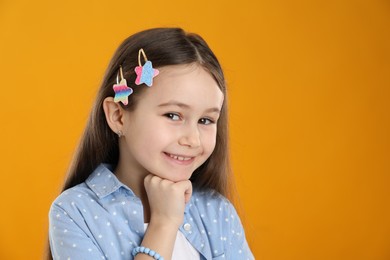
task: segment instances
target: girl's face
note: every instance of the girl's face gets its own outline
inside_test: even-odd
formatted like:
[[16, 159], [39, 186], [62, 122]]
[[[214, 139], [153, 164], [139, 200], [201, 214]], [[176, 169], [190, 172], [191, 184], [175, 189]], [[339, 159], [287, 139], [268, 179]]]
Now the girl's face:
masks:
[[175, 182], [189, 179], [194, 171], [207, 160], [213, 151], [216, 143], [217, 124], [224, 97], [216, 82], [208, 72], [196, 64], [189, 65], [178, 65], [159, 68], [160, 74], [154, 78], [153, 86], [149, 88], [143, 85], [138, 87], [148, 88], [141, 95], [134, 111], [126, 111], [125, 114], [123, 130], [124, 138], [121, 138], [120, 153], [128, 174], [135, 174], [146, 175], [150, 173]]

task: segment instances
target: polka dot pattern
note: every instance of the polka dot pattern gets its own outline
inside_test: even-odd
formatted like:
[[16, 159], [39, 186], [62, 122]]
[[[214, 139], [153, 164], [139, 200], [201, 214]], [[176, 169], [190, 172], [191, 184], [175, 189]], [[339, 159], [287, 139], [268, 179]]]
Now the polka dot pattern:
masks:
[[[64, 192], [53, 202], [49, 214], [49, 236], [53, 259], [133, 259], [131, 252], [133, 248], [140, 245], [144, 235], [143, 210], [141, 201], [129, 188], [119, 181], [111, 171], [111, 166], [102, 164], [92, 173], [86, 181]], [[247, 243], [241, 222], [232, 204], [219, 194], [208, 192], [195, 191], [190, 201], [186, 206], [183, 223], [180, 227], [180, 231], [194, 248], [200, 253], [200, 259], [254, 259]]]

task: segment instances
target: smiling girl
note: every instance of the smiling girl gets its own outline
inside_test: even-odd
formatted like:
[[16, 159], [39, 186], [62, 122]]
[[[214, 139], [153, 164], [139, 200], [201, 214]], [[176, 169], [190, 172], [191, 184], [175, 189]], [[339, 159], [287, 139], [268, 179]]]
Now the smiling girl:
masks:
[[52, 259], [254, 259], [246, 241], [244, 231], [239, 218], [232, 204], [225, 197], [229, 196], [230, 167], [228, 147], [226, 89], [224, 77], [219, 62], [204, 40], [196, 34], [189, 34], [178, 28], [159, 28], [140, 32], [126, 39], [114, 54], [106, 73], [78, 150], [70, 169], [63, 193], [54, 201], [50, 210], [49, 238]]

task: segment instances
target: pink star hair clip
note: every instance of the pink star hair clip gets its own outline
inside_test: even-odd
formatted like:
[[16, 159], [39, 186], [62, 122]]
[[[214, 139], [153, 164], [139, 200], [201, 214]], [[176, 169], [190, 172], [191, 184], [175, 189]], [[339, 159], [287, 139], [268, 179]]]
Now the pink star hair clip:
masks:
[[117, 84], [115, 84], [113, 85], [113, 89], [115, 93], [114, 100], [114, 102], [121, 102], [125, 105], [129, 104], [128, 103], [128, 97], [133, 93], [133, 89], [127, 86], [127, 82], [123, 75], [122, 66], [120, 66], [119, 70], [121, 79], [119, 83], [118, 80], [118, 74], [117, 77]]
[[[152, 66], [152, 62], [148, 60], [142, 47], [139, 51], [138, 58], [138, 62], [139, 66], [135, 67], [135, 71], [137, 75], [135, 82], [136, 85], [141, 85], [139, 84], [145, 83], [148, 87], [152, 86], [153, 82], [153, 78], [159, 74], [158, 70], [153, 68]], [[145, 61], [145, 62], [143, 66], [141, 66], [141, 52]]]

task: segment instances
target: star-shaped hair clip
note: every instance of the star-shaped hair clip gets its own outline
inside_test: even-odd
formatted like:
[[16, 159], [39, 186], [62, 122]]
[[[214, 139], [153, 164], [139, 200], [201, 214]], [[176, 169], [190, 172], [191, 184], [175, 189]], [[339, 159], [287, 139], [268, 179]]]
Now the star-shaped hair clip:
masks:
[[122, 66], [120, 66], [119, 71], [120, 76], [121, 78], [120, 83], [118, 79], [118, 74], [116, 79], [118, 83], [113, 85], [113, 89], [115, 93], [114, 100], [114, 102], [121, 102], [125, 105], [129, 104], [128, 103], [128, 97], [133, 93], [133, 89], [127, 86], [127, 82], [123, 75]]
[[[139, 66], [135, 67], [135, 71], [137, 75], [135, 82], [136, 85], [140, 85], [140, 84], [144, 83], [149, 87], [151, 87], [153, 83], [153, 78], [159, 74], [159, 70], [153, 68], [152, 66], [152, 62], [148, 60], [142, 47], [139, 51], [138, 56], [138, 62]], [[145, 61], [144, 65], [142, 67], [141, 62], [141, 54], [142, 54]]]

